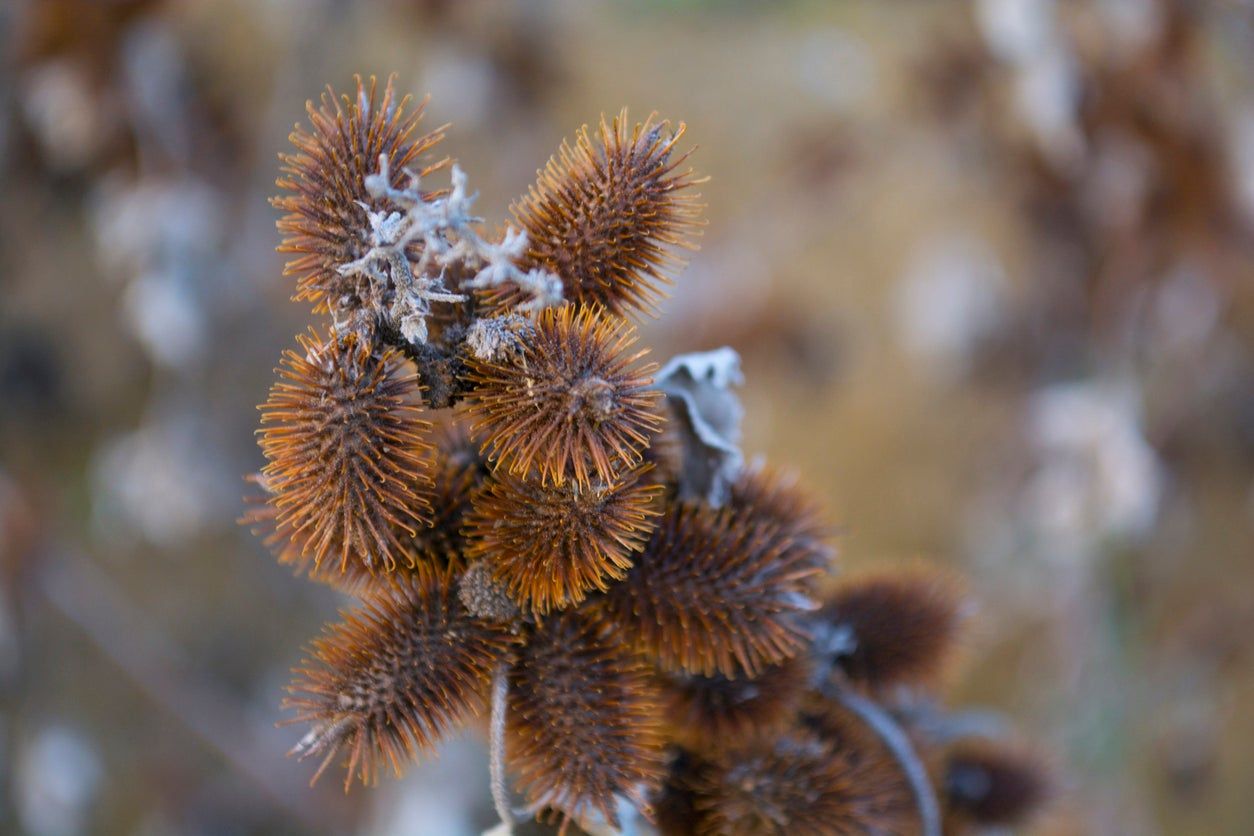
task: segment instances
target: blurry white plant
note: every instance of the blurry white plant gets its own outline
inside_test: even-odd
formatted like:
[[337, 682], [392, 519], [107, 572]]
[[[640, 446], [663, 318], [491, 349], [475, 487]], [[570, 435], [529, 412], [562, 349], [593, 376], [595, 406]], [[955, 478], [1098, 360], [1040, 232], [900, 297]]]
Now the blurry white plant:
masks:
[[101, 263], [126, 282], [123, 312], [126, 324], [151, 358], [162, 367], [186, 370], [202, 358], [208, 343], [207, 266], [218, 264], [223, 229], [221, 196], [209, 186], [191, 178], [127, 180], [116, 178], [105, 181], [95, 192], [92, 210], [92, 224]]
[[928, 377], [943, 383], [956, 383], [968, 372], [972, 358], [982, 342], [994, 333], [1006, 314], [1006, 278], [1000, 262], [983, 241], [967, 234], [955, 233], [936, 237], [921, 244], [896, 288], [894, 303], [898, 338], [912, 359]]
[[1156, 521], [1163, 487], [1163, 471], [1157, 456], [1142, 433], [1137, 394], [1130, 386], [1100, 381], [1051, 385], [1038, 392], [1030, 402], [1027, 430], [1036, 468], [1018, 499], [1019, 513], [1014, 515], [1032, 530], [1030, 539], [1048, 559], [1068, 561], [1092, 559], [1104, 545], [1134, 541], [1150, 533]]
[[1086, 150], [1078, 123], [1079, 85], [1074, 57], [1060, 35], [1056, 0], [979, 0], [976, 5], [977, 22], [992, 55], [1014, 67], [1015, 105], [1026, 126], [1032, 131], [1041, 150], [1059, 170], [1071, 170]]
[[79, 733], [62, 726], [54, 725], [39, 730], [23, 748], [16, 765], [17, 809], [23, 830], [33, 836], [65, 836], [69, 834], [86, 833], [91, 806], [97, 795], [103, 772], [96, 751]]

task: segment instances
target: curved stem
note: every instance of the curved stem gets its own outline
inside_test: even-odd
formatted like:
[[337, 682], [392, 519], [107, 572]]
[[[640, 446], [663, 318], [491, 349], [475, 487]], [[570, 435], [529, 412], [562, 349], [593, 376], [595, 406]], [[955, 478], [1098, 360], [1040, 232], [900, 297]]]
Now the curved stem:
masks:
[[925, 768], [907, 735], [889, 713], [872, 701], [861, 696], [850, 690], [833, 685], [829, 690], [832, 697], [857, 716], [873, 731], [878, 735], [899, 763], [913, 791], [921, 820], [921, 836], [941, 836], [941, 816], [938, 802]]
[[508, 666], [501, 663], [494, 672], [492, 682], [490, 731], [490, 782], [492, 797], [496, 811], [503, 824], [512, 829], [515, 820], [510, 801], [505, 768], [505, 741], [506, 709], [508, 690]]

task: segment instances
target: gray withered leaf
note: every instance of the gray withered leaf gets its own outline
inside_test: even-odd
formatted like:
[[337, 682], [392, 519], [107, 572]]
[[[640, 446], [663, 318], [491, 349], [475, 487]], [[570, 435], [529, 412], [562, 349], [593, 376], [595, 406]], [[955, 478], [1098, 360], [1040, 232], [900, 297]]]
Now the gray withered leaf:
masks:
[[684, 452], [680, 484], [681, 498], [699, 499], [717, 508], [727, 501], [731, 486], [738, 477], [744, 461], [740, 446], [743, 406], [731, 387], [743, 384], [739, 354], [728, 346], [710, 351], [682, 354], [671, 359], [656, 375], [654, 385], [665, 394], [675, 416]]

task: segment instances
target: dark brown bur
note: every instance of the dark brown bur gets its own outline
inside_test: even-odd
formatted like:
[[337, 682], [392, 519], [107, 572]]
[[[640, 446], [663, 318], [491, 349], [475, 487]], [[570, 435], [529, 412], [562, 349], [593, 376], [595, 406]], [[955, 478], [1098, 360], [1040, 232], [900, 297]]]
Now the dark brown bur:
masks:
[[323, 757], [315, 781], [339, 753], [347, 756], [346, 788], [357, 775], [365, 785], [374, 782], [381, 767], [400, 775], [404, 764], [431, 747], [449, 730], [481, 709], [492, 669], [505, 661], [516, 638], [509, 628], [474, 619], [459, 601], [449, 575], [432, 572], [411, 579], [347, 615], [342, 623], [329, 627], [323, 637], [313, 642], [311, 659], [298, 669], [285, 706], [300, 712], [291, 722], [312, 722], [313, 728], [293, 751], [303, 756], [314, 755]]
[[284, 536], [323, 572], [322, 561], [330, 553], [340, 574], [360, 570], [372, 575], [415, 562], [401, 538], [428, 524], [426, 436], [430, 428], [418, 403], [419, 384], [412, 368], [395, 350], [377, 352], [355, 334], [321, 337], [314, 332], [298, 338], [302, 352], [286, 350], [276, 383], [262, 409], [261, 447], [269, 462], [264, 471], [275, 511], [274, 534]]
[[474, 434], [482, 439], [490, 458], [512, 475], [525, 476], [534, 470], [543, 482], [561, 485], [572, 478], [581, 486], [589, 486], [594, 479], [611, 484], [620, 468], [634, 468], [641, 460], [642, 452], [661, 423], [657, 408], [662, 394], [650, 388], [656, 365], [638, 362], [648, 351], [631, 351], [637, 337], [631, 324], [598, 308], [582, 308], [569, 304], [540, 313], [533, 333], [517, 354], [500, 362], [472, 361], [469, 379], [474, 388], [469, 399], [470, 415], [475, 419]]
[[486, 559], [494, 577], [525, 610], [541, 615], [581, 602], [593, 590], [605, 591], [611, 582], [622, 578], [647, 540], [660, 513], [654, 506], [662, 487], [641, 480], [648, 467], [642, 466], [607, 484], [598, 480], [584, 487], [571, 480], [561, 485], [546, 485], [505, 475], [490, 480], [474, 501], [474, 512], [467, 518], [468, 557]]
[[827, 597], [818, 615], [819, 621], [849, 629], [853, 639], [853, 648], [837, 661], [851, 679], [877, 690], [899, 685], [936, 686], [953, 656], [970, 607], [963, 588], [947, 573], [924, 564], [859, 572], [841, 579]]
[[427, 452], [430, 476], [431, 526], [417, 529], [411, 540], [414, 549], [442, 565], [462, 565], [465, 561], [466, 542], [462, 529], [472, 508], [473, 499], [488, 477], [489, 471], [487, 463], [466, 431], [463, 422], [450, 422], [437, 426], [431, 437], [432, 449]]
[[598, 606], [604, 618], [636, 643], [665, 670], [732, 677], [755, 675], [765, 667], [791, 658], [804, 647], [807, 636], [799, 617], [813, 608], [808, 595], [812, 579], [819, 570], [811, 550], [798, 547], [775, 526], [744, 515], [731, 508], [717, 510], [695, 504], [675, 503], [661, 520], [649, 543], [624, 580], [612, 586]]
[[865, 758], [806, 731], [797, 730], [747, 747], [731, 749], [697, 769], [690, 786], [696, 819], [694, 832], [711, 836], [854, 836], [858, 834], [903, 834], [917, 831], [909, 789], [894, 775], [890, 764]]
[[415, 135], [424, 107], [412, 107], [408, 95], [398, 100], [390, 77], [380, 95], [374, 76], [366, 83], [358, 75], [354, 95], [338, 96], [329, 86], [318, 107], [307, 102], [309, 126], [296, 126], [289, 138], [296, 152], [281, 155], [283, 176], [275, 182], [285, 193], [273, 199], [274, 206], [288, 213], [277, 223], [284, 238], [277, 251], [297, 256], [285, 265], [285, 274], [298, 277], [295, 299], [313, 302], [315, 314], [357, 307], [370, 290], [359, 284], [359, 278], [342, 276], [337, 268], [362, 256], [368, 251], [369, 211], [380, 211], [387, 207], [365, 189], [365, 178], [377, 171], [381, 153], [388, 156], [394, 186], [404, 186], [404, 168], [411, 167], [422, 177], [444, 166], [444, 160], [423, 167], [422, 156], [443, 138], [443, 127], [424, 135]]
[[1020, 743], [988, 739], [971, 739], [957, 742], [945, 753], [944, 796], [947, 808], [947, 830], [961, 831], [978, 828], [1021, 826], [1054, 795], [1053, 781], [1048, 767], [1039, 755]]
[[530, 804], [535, 808], [552, 807], [579, 821], [592, 813], [617, 826], [616, 796], [643, 806], [649, 793], [660, 783], [664, 770], [658, 703], [644, 664], [612, 635], [578, 613], [565, 612], [546, 620], [534, 633], [510, 674], [507, 757]]
[[[608, 125], [603, 118], [595, 141], [585, 126], [577, 135], [573, 146], [565, 141], [527, 194], [511, 208], [515, 218], [529, 236], [524, 268], [543, 268], [562, 278], [568, 298], [582, 304], [598, 303], [617, 315], [635, 311], [653, 313], [674, 273], [684, 264], [676, 249], [695, 249], [693, 242], [700, 225], [700, 195], [688, 193], [697, 180], [690, 169], [681, 169], [688, 155], [674, 153], [685, 129], [681, 123], [673, 132], [666, 121], [656, 125], [651, 118], [632, 127], [624, 110]], [[507, 289], [494, 301], [506, 307], [524, 300], [516, 290]]]
[[670, 674], [663, 678], [663, 688], [672, 735], [680, 744], [691, 750], [706, 753], [765, 737], [778, 732], [791, 721], [809, 685], [812, 667], [803, 655], [766, 668], [753, 679], [742, 677], [733, 679], [717, 674], [711, 676]]

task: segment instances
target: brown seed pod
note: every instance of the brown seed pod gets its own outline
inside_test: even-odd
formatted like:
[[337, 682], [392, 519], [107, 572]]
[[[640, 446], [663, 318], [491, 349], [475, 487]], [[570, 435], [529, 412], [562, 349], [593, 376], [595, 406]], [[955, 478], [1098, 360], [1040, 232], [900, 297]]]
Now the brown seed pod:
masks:
[[795, 836], [880, 833], [889, 834], [917, 832], [910, 791], [902, 782], [893, 780], [890, 764], [879, 763], [834, 746], [805, 731], [796, 731], [746, 747], [730, 750], [700, 768], [691, 783], [692, 803], [698, 817], [695, 833], [725, 836], [772, 834]]
[[516, 355], [501, 362], [472, 361], [470, 379], [474, 387], [469, 399], [469, 410], [476, 422], [473, 432], [485, 439], [483, 449], [512, 475], [524, 476], [535, 469], [544, 483], [564, 484], [570, 477], [586, 488], [595, 479], [611, 483], [619, 469], [637, 465], [652, 433], [662, 424], [656, 410], [662, 394], [649, 388], [656, 365], [637, 362], [648, 350], [630, 353], [637, 336], [631, 324], [600, 309], [567, 305], [542, 311], [531, 336]]
[[322, 340], [311, 328], [310, 335], [297, 337], [303, 352], [285, 351], [277, 382], [262, 409], [260, 445], [270, 464], [263, 470], [273, 492], [276, 532], [289, 534], [293, 543], [319, 567], [327, 553], [334, 554], [341, 575], [347, 572], [350, 561], [360, 562], [367, 573], [390, 572], [401, 562], [412, 565], [415, 555], [402, 544], [400, 533], [412, 535], [427, 522], [425, 435], [430, 428], [418, 404], [419, 384], [415, 373], [395, 350], [377, 353], [354, 333]]
[[943, 788], [949, 821], [958, 831], [958, 824], [981, 827], [1020, 827], [1037, 812], [1054, 794], [1051, 771], [1041, 756], [1022, 744], [1006, 741], [974, 738], [955, 743], [945, 754], [945, 774]]
[[286, 193], [272, 200], [273, 205], [287, 213], [277, 224], [284, 238], [277, 251], [298, 256], [285, 265], [285, 274], [298, 277], [295, 299], [312, 301], [315, 313], [350, 309], [360, 305], [363, 291], [358, 278], [342, 276], [337, 268], [364, 255], [369, 249], [367, 212], [385, 209], [385, 203], [366, 192], [365, 178], [378, 170], [380, 154], [387, 154], [394, 186], [405, 185], [404, 168], [415, 168], [421, 177], [443, 167], [445, 160], [422, 167], [419, 159], [443, 138], [443, 127], [424, 135], [415, 135], [424, 105], [411, 108], [410, 97], [397, 98], [390, 77], [380, 96], [374, 76], [366, 83], [357, 75], [355, 96], [338, 96], [329, 86], [318, 108], [307, 102], [309, 127], [297, 126], [289, 137], [296, 152], [280, 155], [284, 175], [275, 183]]
[[608, 484], [597, 481], [583, 488], [572, 480], [560, 485], [546, 485], [505, 475], [490, 479], [475, 499], [473, 512], [467, 517], [468, 555], [488, 560], [493, 576], [524, 609], [542, 615], [583, 601], [591, 590], [607, 590], [610, 582], [621, 579], [632, 564], [633, 553], [641, 551], [660, 512], [654, 508], [661, 486], [647, 484], [641, 477], [650, 469], [645, 465]]
[[[828, 544], [834, 532], [820, 503], [803, 489], [794, 475], [764, 463], [745, 467], [731, 489], [729, 504], [745, 514], [780, 525], [787, 534], [799, 542], [809, 542], [816, 548], [828, 551]], [[823, 559], [830, 560], [830, 553]]]
[[963, 588], [948, 574], [935, 568], [921, 564], [860, 572], [841, 578], [831, 591], [817, 617], [819, 621], [849, 628], [852, 632], [855, 646], [836, 661], [851, 679], [875, 689], [904, 685], [927, 687], [937, 685], [955, 650], [969, 607]]
[[662, 687], [666, 702], [666, 716], [672, 730], [672, 737], [685, 748], [700, 752], [717, 751], [730, 745], [741, 745], [750, 740], [763, 738], [778, 731], [792, 720], [810, 681], [811, 666], [805, 657], [799, 656], [766, 668], [756, 677], [731, 679], [721, 675], [663, 675]]
[[[698, 181], [690, 169], [680, 170], [688, 155], [673, 153], [686, 128], [681, 123], [673, 132], [667, 122], [653, 123], [653, 117], [632, 127], [625, 110], [608, 125], [602, 117], [599, 135], [594, 142], [586, 126], [577, 134], [573, 147], [565, 141], [526, 195], [512, 207], [514, 217], [529, 237], [523, 268], [543, 268], [562, 278], [567, 298], [582, 304], [598, 303], [617, 315], [636, 310], [656, 315], [656, 303], [666, 295], [663, 287], [684, 264], [676, 249], [695, 249], [702, 207], [699, 195], [687, 193]], [[524, 299], [516, 288], [505, 288], [492, 302], [508, 307]]]
[[405, 762], [434, 745], [444, 733], [482, 708], [484, 692], [493, 669], [504, 662], [517, 639], [506, 627], [472, 618], [457, 598], [449, 573], [429, 572], [397, 586], [392, 593], [374, 598], [360, 609], [345, 614], [344, 622], [331, 626], [311, 647], [312, 656], [299, 667], [284, 706], [300, 712], [291, 722], [312, 722], [313, 728], [293, 751], [302, 756], [322, 756], [315, 781], [339, 753], [347, 754], [346, 789], [357, 775], [365, 785], [376, 781], [380, 767], [388, 767], [399, 777]]
[[776, 526], [747, 517], [730, 508], [716, 510], [693, 504], [675, 503], [659, 523], [649, 543], [624, 580], [612, 586], [598, 606], [604, 618], [630, 636], [665, 670], [732, 677], [756, 675], [767, 666], [791, 658], [804, 646], [807, 635], [798, 617], [813, 607], [807, 594], [811, 579], [818, 571], [808, 550], [797, 548]]
[[656, 697], [645, 665], [610, 633], [579, 614], [570, 611], [557, 614], [539, 625], [511, 671], [507, 723], [507, 758], [530, 805], [555, 809], [578, 821], [595, 813], [617, 827], [616, 795], [640, 805], [660, 783], [665, 769]]

